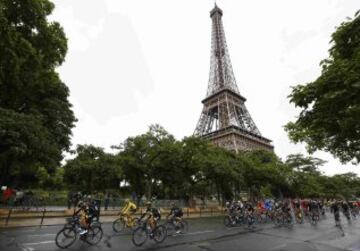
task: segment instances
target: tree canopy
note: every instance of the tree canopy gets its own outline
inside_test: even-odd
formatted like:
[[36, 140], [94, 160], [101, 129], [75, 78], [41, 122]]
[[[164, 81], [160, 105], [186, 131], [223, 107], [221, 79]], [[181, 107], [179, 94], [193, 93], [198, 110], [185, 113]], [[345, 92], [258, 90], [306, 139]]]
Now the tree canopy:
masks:
[[221, 201], [239, 198], [241, 194], [246, 193], [250, 196], [259, 198], [270, 197], [339, 197], [351, 198], [360, 195], [360, 179], [354, 173], [341, 174], [333, 176], [326, 176], [318, 169], [326, 162], [320, 159], [300, 154], [293, 154], [288, 156], [284, 162], [272, 152], [260, 150], [248, 152], [235, 153], [216, 146], [201, 138], [195, 137], [187, 137], [179, 141], [159, 125], [152, 125], [147, 132], [136, 136], [127, 138], [124, 142], [115, 147], [119, 152], [110, 154], [95, 146], [78, 146], [75, 158], [68, 161], [64, 167], [64, 179], [69, 187], [87, 191], [91, 189], [99, 191], [109, 189], [119, 189], [119, 182], [125, 186], [122, 191], [129, 194], [135, 192], [137, 196], [155, 197], [166, 199], [187, 199], [195, 197], [211, 197]]
[[105, 153], [102, 148], [91, 145], [78, 145], [75, 152], [76, 156], [75, 158], [68, 161], [64, 167], [64, 181], [69, 184], [69, 188], [89, 192], [93, 192], [97, 190], [102, 190], [119, 188], [120, 181], [122, 180], [122, 169], [118, 162], [118, 159], [111, 154]]
[[294, 87], [290, 96], [290, 102], [301, 109], [299, 116], [295, 122], [290, 122], [285, 126], [291, 140], [295, 142], [305, 142], [310, 153], [319, 150], [325, 150], [337, 157], [343, 162], [353, 161], [359, 163], [360, 161], [360, 58], [360, 16], [358, 11], [354, 18], [342, 23], [332, 35], [332, 46], [329, 51], [329, 57], [321, 62], [322, 70], [321, 75], [313, 82], [303, 85], [298, 85]]
[[28, 183], [36, 181], [36, 174], [39, 168], [43, 167], [50, 173], [54, 173], [62, 158], [62, 153], [69, 149], [70, 143], [71, 130], [76, 120], [68, 100], [69, 92], [68, 88], [60, 79], [55, 69], [63, 63], [67, 50], [67, 40], [61, 26], [56, 22], [49, 22], [47, 18], [53, 11], [54, 6], [49, 0], [0, 0], [0, 133], [0, 183], [16, 186], [20, 184], [25, 187]]

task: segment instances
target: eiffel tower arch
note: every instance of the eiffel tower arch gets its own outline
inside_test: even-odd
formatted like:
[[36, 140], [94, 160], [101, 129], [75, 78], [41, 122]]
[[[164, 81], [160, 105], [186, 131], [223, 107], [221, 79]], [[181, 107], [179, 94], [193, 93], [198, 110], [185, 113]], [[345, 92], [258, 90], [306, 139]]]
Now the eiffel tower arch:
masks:
[[211, 57], [210, 68], [210, 73], [207, 93], [206, 97], [202, 102], [204, 106], [195, 130], [194, 135], [208, 139], [217, 145], [236, 152], [259, 149], [263, 149], [273, 151], [273, 147], [270, 140], [262, 136], [259, 130], [250, 115], [245, 105], [246, 99], [240, 93], [234, 75], [226, 42], [222, 19], [223, 12], [215, 3], [215, 7], [211, 10], [210, 15], [212, 22]]

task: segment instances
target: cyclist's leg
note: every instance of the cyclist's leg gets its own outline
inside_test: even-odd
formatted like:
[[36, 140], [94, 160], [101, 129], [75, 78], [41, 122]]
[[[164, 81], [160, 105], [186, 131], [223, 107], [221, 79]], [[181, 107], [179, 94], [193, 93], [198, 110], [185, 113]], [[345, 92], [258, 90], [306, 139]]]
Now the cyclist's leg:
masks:
[[127, 224], [132, 227], [134, 224], [134, 216], [133, 218], [134, 212], [132, 211], [130, 211], [127, 216], [128, 223]]
[[155, 220], [153, 216], [151, 216], [148, 220], [149, 225], [152, 231], [155, 229], [156, 225], [156, 224]]

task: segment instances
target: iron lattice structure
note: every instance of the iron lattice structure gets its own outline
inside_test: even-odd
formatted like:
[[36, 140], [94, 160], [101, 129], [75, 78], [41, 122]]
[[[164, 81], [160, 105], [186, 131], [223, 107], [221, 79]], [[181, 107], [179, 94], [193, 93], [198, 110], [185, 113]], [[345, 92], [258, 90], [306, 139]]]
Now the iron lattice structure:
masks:
[[245, 105], [246, 100], [239, 92], [233, 71], [225, 37], [222, 21], [223, 12], [216, 4], [214, 8], [210, 13], [212, 21], [212, 31], [211, 54], [210, 73], [207, 93], [206, 97], [202, 102], [204, 106], [199, 120], [195, 130], [194, 135], [201, 136], [209, 139], [218, 145], [237, 152], [239, 151], [259, 149], [273, 150], [273, 146], [270, 144], [271, 140], [263, 137], [251, 117]]

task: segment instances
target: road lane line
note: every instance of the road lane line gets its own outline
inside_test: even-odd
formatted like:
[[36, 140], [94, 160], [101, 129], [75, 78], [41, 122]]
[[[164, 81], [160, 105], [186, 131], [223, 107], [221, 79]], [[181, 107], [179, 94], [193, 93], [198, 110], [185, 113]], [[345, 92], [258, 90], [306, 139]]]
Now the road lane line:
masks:
[[41, 236], [39, 237], [44, 236], [54, 236], [57, 234], [38, 234], [34, 235], [26, 235], [26, 236], [30, 237], [34, 237]]
[[214, 230], [207, 230], [203, 231], [200, 231], [188, 233], [179, 235], [175, 235], [178, 236], [179, 236], [184, 235], [182, 236], [187, 235], [195, 235], [208, 233], [215, 232]]
[[23, 243], [22, 245], [26, 246], [39, 245], [46, 244], [55, 243], [55, 241], [43, 241], [41, 242], [27, 243]]

